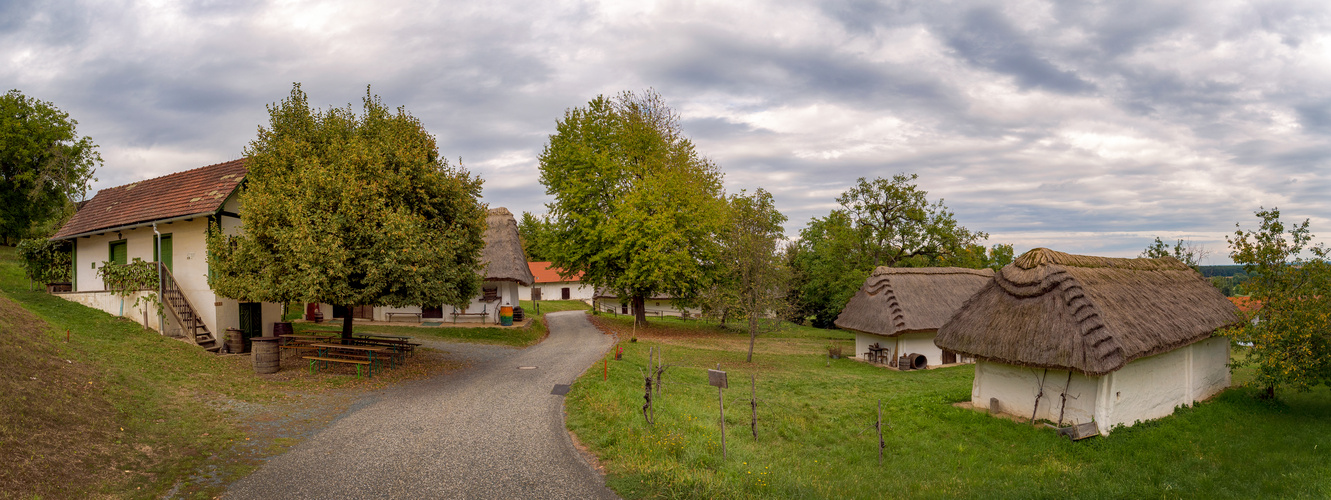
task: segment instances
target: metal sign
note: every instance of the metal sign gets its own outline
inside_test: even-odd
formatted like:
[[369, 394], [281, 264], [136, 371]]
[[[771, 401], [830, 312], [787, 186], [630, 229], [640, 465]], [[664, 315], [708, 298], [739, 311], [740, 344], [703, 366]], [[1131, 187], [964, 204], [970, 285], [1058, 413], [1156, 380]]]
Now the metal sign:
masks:
[[709, 385], [723, 389], [728, 388], [727, 372], [723, 371], [709, 369], [708, 372]]

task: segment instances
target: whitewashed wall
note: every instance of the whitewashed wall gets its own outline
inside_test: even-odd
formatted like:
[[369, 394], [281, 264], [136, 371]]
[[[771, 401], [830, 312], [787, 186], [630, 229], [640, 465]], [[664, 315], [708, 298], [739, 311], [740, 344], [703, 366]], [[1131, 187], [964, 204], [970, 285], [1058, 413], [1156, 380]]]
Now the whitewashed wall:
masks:
[[542, 300], [561, 300], [562, 295], [561, 288], [570, 288], [570, 300], [589, 300], [593, 298], [595, 294], [595, 288], [578, 282], [549, 282], [547, 283], [539, 283], [530, 287], [520, 287], [519, 296], [521, 300], [531, 300], [532, 293], [531, 290], [537, 288], [541, 289], [541, 294]]
[[[928, 365], [933, 366], [942, 365], [943, 350], [934, 343], [936, 331], [908, 333], [893, 337], [879, 335], [861, 332], [856, 332], [856, 356], [862, 360], [870, 345], [876, 343], [891, 350], [895, 349], [896, 356], [912, 353], [923, 354], [926, 358]], [[958, 356], [958, 361], [969, 361]]]
[[[1224, 338], [1211, 338], [1173, 351], [1135, 360], [1117, 371], [1100, 377], [1088, 377], [1074, 373], [1069, 393], [1077, 398], [1069, 400], [1064, 422], [1085, 423], [1094, 419], [1101, 433], [1107, 436], [1114, 425], [1132, 426], [1136, 421], [1145, 421], [1171, 415], [1178, 406], [1187, 406], [1215, 395], [1229, 386], [1229, 340]], [[1045, 370], [1018, 367], [1001, 363], [981, 361], [976, 364], [976, 374], [973, 382], [972, 401], [977, 407], [988, 408], [990, 398], [998, 398], [1003, 412], [1030, 418], [1038, 388], [1037, 378]], [[1067, 380], [1067, 371], [1048, 370], [1044, 394], [1036, 418], [1057, 421], [1060, 403], [1059, 397]]]

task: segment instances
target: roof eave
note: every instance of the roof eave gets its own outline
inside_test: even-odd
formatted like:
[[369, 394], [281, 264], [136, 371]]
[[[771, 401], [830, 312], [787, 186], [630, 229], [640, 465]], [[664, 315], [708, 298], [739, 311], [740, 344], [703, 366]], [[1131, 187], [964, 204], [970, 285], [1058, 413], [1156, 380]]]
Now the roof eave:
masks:
[[115, 226], [86, 231], [67, 236], [62, 236], [52, 237], [47, 240], [51, 241], [69, 240], [114, 231], [123, 231], [151, 225], [155, 223], [167, 223], [214, 215], [218, 213], [216, 210], [178, 216], [162, 219], [153, 219]]

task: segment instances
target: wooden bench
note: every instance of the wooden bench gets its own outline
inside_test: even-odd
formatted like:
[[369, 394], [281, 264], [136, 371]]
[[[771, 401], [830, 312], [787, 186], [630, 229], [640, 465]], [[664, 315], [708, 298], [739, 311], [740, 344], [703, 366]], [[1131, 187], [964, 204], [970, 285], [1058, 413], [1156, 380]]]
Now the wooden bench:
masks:
[[311, 374], [317, 373], [318, 362], [323, 362], [326, 368], [329, 362], [346, 363], [356, 365], [357, 378], [359, 378], [361, 373], [361, 366], [364, 365], [368, 367], [368, 373], [367, 378], [372, 378], [373, 370], [373, 366], [371, 362], [367, 360], [311, 356], [304, 356], [303, 359], [310, 360], [310, 368]]
[[463, 313], [456, 312], [450, 313], [453, 317], [453, 322], [457, 324], [457, 318], [460, 316], [469, 316], [480, 317], [482, 320], [482, 324], [484, 324], [485, 320], [490, 314], [487, 312], [472, 313], [462, 312]]
[[401, 312], [389, 312], [385, 314], [387, 315], [388, 321], [392, 322], [395, 315], [402, 316], [414, 316], [417, 322], [420, 322], [422, 313]]
[[278, 346], [283, 350], [279, 352], [286, 352], [286, 350], [290, 350], [295, 351], [297, 355], [301, 355], [303, 351], [313, 351], [317, 353], [318, 348], [312, 346], [308, 344], [289, 344]]

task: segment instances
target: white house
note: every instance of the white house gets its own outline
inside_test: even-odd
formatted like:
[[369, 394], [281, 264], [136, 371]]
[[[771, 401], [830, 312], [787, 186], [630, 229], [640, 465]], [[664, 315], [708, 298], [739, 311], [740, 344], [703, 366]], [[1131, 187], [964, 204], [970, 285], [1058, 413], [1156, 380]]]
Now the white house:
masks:
[[568, 277], [561, 276], [562, 270], [552, 266], [550, 262], [529, 262], [528, 267], [534, 278], [534, 284], [529, 287], [523, 286], [519, 291], [521, 300], [579, 300], [591, 302], [595, 295], [595, 288], [580, 282], [582, 273], [580, 272]]
[[414, 321], [418, 313], [421, 320], [442, 319], [449, 321], [477, 321], [499, 323], [501, 305], [517, 306], [521, 287], [529, 286], [535, 281], [527, 264], [513, 214], [508, 209], [500, 207], [487, 210], [487, 227], [483, 235], [484, 245], [482, 256], [483, 281], [480, 293], [462, 308], [442, 304], [434, 305], [395, 307], [357, 307], [346, 310], [326, 304], [319, 304], [321, 312], [325, 318], [341, 318], [350, 312], [354, 318], [378, 321], [397, 321], [405, 318]]
[[934, 268], [901, 268], [879, 267], [867, 279], [859, 291], [850, 299], [835, 322], [838, 327], [856, 332], [856, 354], [868, 358], [871, 346], [876, 344], [885, 349], [886, 360], [894, 367], [899, 356], [915, 353], [925, 356], [928, 365], [952, 364], [960, 361], [955, 353], [940, 348], [933, 343], [937, 331], [973, 294], [993, 279], [994, 272], [989, 269], [970, 269], [950, 267]]
[[[697, 319], [701, 313], [701, 309], [696, 307], [690, 307], [677, 304], [673, 296], [665, 293], [658, 293], [644, 299], [644, 309], [647, 316], [671, 316], [680, 317], [686, 315]], [[605, 288], [598, 290], [593, 299], [595, 305], [600, 311], [616, 314], [631, 314], [631, 309], [629, 305], [629, 298], [620, 299], [615, 293]]]
[[[56, 294], [63, 298], [133, 319], [168, 335], [181, 336], [211, 351], [218, 351], [217, 333], [229, 328], [245, 331], [247, 337], [271, 334], [273, 322], [281, 321], [281, 304], [240, 302], [216, 296], [207, 284], [206, 232], [210, 223], [217, 223], [225, 232], [234, 234], [242, 228], [236, 193], [246, 174], [245, 159], [240, 159], [101, 190], [78, 211], [51, 239], [70, 241], [73, 251], [73, 291]], [[139, 291], [125, 301], [107, 290], [97, 272], [105, 261], [117, 266], [129, 263], [135, 258], [163, 264], [164, 310], [160, 321], [154, 306], [133, 306], [137, 297], [158, 292], [154, 290]]]
[[1195, 271], [1173, 258], [1133, 259], [1077, 256], [1037, 247], [997, 272], [994, 279], [977, 293], [940, 329], [935, 341], [938, 347], [977, 358], [971, 403], [1015, 415], [1071, 424], [1093, 423], [1101, 434], [1107, 435], [1113, 427], [1172, 415], [1175, 408], [1210, 398], [1230, 385], [1229, 340], [1214, 335], [1216, 330], [1239, 321], [1235, 306]]

